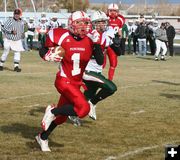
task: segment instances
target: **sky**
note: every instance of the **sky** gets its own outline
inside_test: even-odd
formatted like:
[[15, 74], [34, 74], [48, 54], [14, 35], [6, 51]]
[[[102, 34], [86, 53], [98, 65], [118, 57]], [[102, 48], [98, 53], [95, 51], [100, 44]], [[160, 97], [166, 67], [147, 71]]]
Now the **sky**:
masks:
[[[125, 3], [132, 4], [136, 2], [138, 2], [138, 0], [89, 0], [90, 3], [119, 3], [117, 2], [121, 1], [121, 3]], [[178, 4], [180, 5], [180, 1], [178, 0], [168, 0], [169, 3], [173, 3]], [[151, 0], [145, 0], [148, 2], [146, 3], [150, 3], [153, 1]]]

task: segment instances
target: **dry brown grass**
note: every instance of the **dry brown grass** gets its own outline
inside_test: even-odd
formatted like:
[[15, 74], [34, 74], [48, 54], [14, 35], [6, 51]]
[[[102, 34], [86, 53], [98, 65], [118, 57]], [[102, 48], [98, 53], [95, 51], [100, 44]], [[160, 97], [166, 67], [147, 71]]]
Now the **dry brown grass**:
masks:
[[[40, 131], [40, 124], [46, 104], [56, 103], [58, 99], [58, 94], [53, 85], [57, 68], [57, 64], [43, 62], [39, 57], [36, 52], [25, 54], [22, 55], [22, 73], [16, 73], [7, 69], [0, 73], [0, 106], [1, 110], [0, 121], [0, 160], [48, 160], [52, 159], [67, 160], [113, 160], [113, 158], [117, 160], [157, 160], [164, 159], [164, 144], [180, 144], [180, 132], [179, 128], [180, 124], [180, 74], [179, 70], [180, 66], [180, 57], [174, 57], [165, 61], [154, 62], [153, 57], [148, 56], [143, 58], [138, 58], [134, 56], [124, 56], [119, 58], [119, 62], [114, 81], [118, 87], [118, 91], [111, 97], [101, 102], [97, 106], [97, 121], [93, 121], [87, 117], [83, 121], [83, 127], [76, 127], [69, 123], [66, 123], [56, 129], [50, 137], [49, 142], [52, 152], [50, 153], [42, 153], [34, 138], [36, 134]], [[13, 67], [12, 62], [12, 53], [5, 66], [10, 69]], [[107, 68], [104, 73], [107, 75]]]

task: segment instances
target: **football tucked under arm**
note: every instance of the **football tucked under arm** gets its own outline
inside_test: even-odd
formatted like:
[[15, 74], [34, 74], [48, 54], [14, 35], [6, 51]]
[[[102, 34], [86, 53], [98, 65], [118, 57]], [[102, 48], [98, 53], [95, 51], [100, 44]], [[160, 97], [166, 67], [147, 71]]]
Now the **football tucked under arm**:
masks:
[[65, 50], [60, 46], [57, 46], [48, 48], [47, 47], [43, 48], [40, 49], [39, 52], [40, 57], [44, 59], [46, 61], [60, 62], [63, 58], [65, 54]]

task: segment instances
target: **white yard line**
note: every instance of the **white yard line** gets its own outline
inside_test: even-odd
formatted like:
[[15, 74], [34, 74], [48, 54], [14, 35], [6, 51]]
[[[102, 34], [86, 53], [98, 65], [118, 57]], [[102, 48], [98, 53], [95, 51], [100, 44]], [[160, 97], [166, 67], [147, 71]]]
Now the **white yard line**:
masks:
[[176, 140], [174, 141], [165, 143], [165, 144], [150, 146], [139, 148], [133, 151], [129, 151], [118, 155], [116, 156], [110, 156], [105, 159], [106, 160], [122, 160], [122, 158], [125, 158], [134, 156], [138, 154], [140, 154], [145, 151], [150, 150], [152, 150], [163, 146], [163, 147], [169, 144], [175, 145], [175, 143], [179, 143], [180, 141], [180, 140]]
[[29, 72], [24, 72], [26, 73], [21, 72], [21, 73], [16, 74], [18, 73], [3, 73], [0, 75], [5, 76], [20, 76], [33, 75], [39, 75], [43, 74], [44, 75], [45, 74], [49, 76], [51, 74], [55, 75], [54, 74], [53, 72], [33, 72], [35, 73]]
[[[35, 96], [43, 95], [52, 94], [52, 92], [48, 92], [46, 93], [41, 93], [28, 95], [20, 96], [12, 97], [4, 98], [0, 98], [0, 100], [13, 100], [17, 99], [30, 97]], [[159, 83], [158, 84], [154, 84], [153, 82], [152, 84], [148, 83], [150, 84], [146, 84], [132, 85], [120, 87], [120, 89], [125, 89], [132, 88], [143, 87], [157, 85], [164, 85]]]
[[35, 104], [27, 106], [22, 106], [22, 108], [28, 108], [37, 107], [41, 105], [39, 104]]
[[140, 114], [145, 112], [145, 110], [138, 110], [140, 111], [136, 111], [129, 113], [132, 115]]
[[156, 83], [152, 82], [152, 83], [145, 84], [131, 85], [123, 86], [119, 88], [121, 89], [134, 88], [140, 87], [153, 86], [160, 85], [164, 85], [166, 84]]
[[5, 98], [1, 98], [0, 100], [12, 100], [24, 98], [36, 96], [45, 95], [52, 94], [52, 92], [48, 92], [44, 93], [40, 93], [28, 95], [21, 96], [11, 97]]
[[136, 149], [137, 150], [127, 152], [123, 154], [117, 156], [119, 157], [116, 158], [121, 159], [119, 158], [124, 158], [129, 156], [133, 156], [137, 154], [141, 153], [145, 151], [154, 149], [160, 147], [158, 145], [154, 145], [154, 146], [145, 147]]

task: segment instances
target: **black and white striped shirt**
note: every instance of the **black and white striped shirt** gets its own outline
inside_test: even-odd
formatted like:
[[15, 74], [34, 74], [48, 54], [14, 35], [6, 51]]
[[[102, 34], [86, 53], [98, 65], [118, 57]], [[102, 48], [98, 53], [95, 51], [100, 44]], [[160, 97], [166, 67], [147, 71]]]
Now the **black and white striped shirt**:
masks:
[[[24, 21], [20, 19], [18, 20], [13, 19], [15, 18], [9, 18], [4, 24], [4, 28], [3, 26], [2, 30], [6, 38], [10, 40], [16, 41], [22, 39], [24, 32]], [[15, 31], [18, 33], [14, 35], [12, 32]]]

